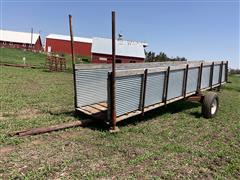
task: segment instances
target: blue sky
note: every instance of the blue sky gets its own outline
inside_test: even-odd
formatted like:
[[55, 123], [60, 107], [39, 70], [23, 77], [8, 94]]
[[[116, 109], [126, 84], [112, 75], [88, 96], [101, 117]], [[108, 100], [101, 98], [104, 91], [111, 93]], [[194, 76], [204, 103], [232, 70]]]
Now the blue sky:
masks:
[[149, 44], [148, 50], [156, 52], [164, 51], [170, 57], [180, 56], [185, 57], [190, 60], [229, 60], [230, 67], [240, 68], [239, 45], [239, 0], [231, 1], [192, 1], [125, 1], [75, 1], [23, 1], [1, 0], [1, 28], [10, 30], [25, 31], [30, 31], [32, 26], [35, 32], [40, 32], [43, 38], [49, 33], [64, 34], [69, 35], [68, 18], [68, 14], [72, 14], [73, 20], [74, 35], [86, 37], [111, 37], [111, 11], [115, 9], [116, 13], [117, 32], [121, 32], [125, 39], [143, 41]]

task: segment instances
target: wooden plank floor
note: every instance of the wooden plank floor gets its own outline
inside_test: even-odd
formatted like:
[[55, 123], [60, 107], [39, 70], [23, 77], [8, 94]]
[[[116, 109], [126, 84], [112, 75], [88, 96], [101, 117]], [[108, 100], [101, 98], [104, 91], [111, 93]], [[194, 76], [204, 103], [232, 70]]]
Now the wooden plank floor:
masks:
[[97, 103], [89, 105], [83, 106], [79, 108], [76, 109], [84, 113], [85, 114], [92, 116], [97, 119], [101, 119], [102, 120], [106, 118], [107, 118], [107, 103], [105, 102], [99, 102], [101, 103]]

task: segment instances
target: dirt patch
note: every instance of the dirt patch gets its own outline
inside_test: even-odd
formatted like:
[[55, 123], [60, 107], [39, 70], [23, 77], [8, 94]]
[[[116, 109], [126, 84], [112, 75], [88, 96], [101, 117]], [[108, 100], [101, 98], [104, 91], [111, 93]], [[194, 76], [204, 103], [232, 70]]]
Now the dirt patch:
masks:
[[5, 112], [1, 114], [0, 115], [0, 120], [3, 119], [7, 118], [5, 117], [10, 117], [14, 116], [20, 119], [29, 119], [34, 118], [42, 114], [43, 114], [40, 110], [33, 108], [26, 108], [19, 111], [15, 112]]
[[27, 119], [34, 118], [40, 115], [41, 114], [42, 114], [40, 110], [32, 108], [27, 108], [29, 109], [24, 109], [19, 112], [17, 116], [18, 118], [23, 119]]
[[0, 148], [0, 156], [6, 155], [13, 151], [15, 148], [12, 146], [8, 146]]
[[4, 117], [2, 112], [0, 112], [0, 120], [4, 120], [6, 118]]
[[31, 144], [36, 145], [44, 144], [45, 142], [41, 140], [35, 140], [31, 142]]

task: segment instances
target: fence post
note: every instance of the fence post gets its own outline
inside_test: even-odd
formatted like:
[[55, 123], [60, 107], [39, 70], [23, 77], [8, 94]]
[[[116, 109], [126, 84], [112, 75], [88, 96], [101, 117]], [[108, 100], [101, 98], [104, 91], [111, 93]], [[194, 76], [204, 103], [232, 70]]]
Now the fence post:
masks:
[[74, 41], [73, 37], [72, 24], [72, 17], [73, 16], [69, 15], [69, 22], [70, 32], [71, 44], [71, 48], [72, 62], [73, 76], [74, 92], [74, 104], [76, 109], [77, 107], [77, 102], [76, 87], [76, 78], [75, 69], [75, 65], [74, 50]]
[[112, 65], [111, 82], [111, 114], [112, 120], [110, 130], [115, 131], [116, 129], [116, 110], [115, 95], [116, 91], [115, 93], [115, 11], [112, 11]]

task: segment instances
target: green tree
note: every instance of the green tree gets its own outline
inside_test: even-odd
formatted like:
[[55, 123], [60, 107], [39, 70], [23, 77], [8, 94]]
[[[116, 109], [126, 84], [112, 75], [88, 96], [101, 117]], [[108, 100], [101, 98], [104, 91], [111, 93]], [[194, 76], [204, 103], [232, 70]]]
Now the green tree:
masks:
[[184, 57], [180, 57], [178, 56], [174, 58], [169, 58], [164, 52], [160, 52], [160, 53], [156, 55], [155, 52], [149, 51], [150, 52], [145, 51], [146, 59], [145, 57], [145, 62], [157, 62], [172, 61], [186, 61], [188, 60]]
[[154, 62], [155, 60], [155, 53], [151, 51], [147, 52], [146, 50], [145, 52], [146, 57], [145, 61], [148, 62]]

